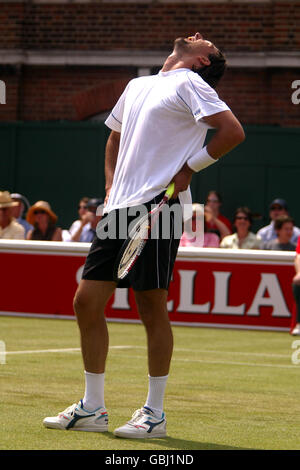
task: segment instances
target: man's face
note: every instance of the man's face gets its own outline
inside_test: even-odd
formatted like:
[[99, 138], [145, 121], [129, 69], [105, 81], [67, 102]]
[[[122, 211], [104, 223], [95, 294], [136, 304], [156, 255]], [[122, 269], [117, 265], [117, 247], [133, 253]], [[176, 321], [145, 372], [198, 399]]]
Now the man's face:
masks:
[[6, 227], [10, 223], [12, 216], [12, 208], [10, 207], [3, 207], [5, 208], [0, 208], [0, 224], [2, 227]]
[[287, 215], [287, 211], [282, 206], [278, 204], [274, 204], [270, 209], [270, 216], [271, 220], [275, 220], [279, 217], [285, 215]]
[[19, 204], [13, 207], [12, 208], [12, 216], [16, 218], [16, 219], [20, 217], [24, 208], [24, 207], [23, 203], [19, 200], [15, 199], [12, 199]]
[[186, 38], [181, 37], [176, 39], [174, 43], [174, 50], [179, 52], [183, 52], [191, 55], [208, 57], [211, 54], [217, 54], [218, 50], [211, 41], [203, 39], [202, 35], [198, 32], [193, 36]]

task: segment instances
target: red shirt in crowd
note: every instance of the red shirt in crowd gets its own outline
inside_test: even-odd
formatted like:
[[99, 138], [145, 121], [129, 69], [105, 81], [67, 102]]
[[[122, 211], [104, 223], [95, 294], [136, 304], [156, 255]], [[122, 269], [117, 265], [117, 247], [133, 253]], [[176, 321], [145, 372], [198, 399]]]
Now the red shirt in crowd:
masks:
[[[225, 224], [230, 231], [231, 234], [232, 232], [232, 227], [231, 223], [228, 218], [227, 218], [221, 214], [218, 214], [220, 215], [216, 218]], [[207, 230], [218, 230], [217, 226], [215, 224], [208, 222], [207, 225]]]

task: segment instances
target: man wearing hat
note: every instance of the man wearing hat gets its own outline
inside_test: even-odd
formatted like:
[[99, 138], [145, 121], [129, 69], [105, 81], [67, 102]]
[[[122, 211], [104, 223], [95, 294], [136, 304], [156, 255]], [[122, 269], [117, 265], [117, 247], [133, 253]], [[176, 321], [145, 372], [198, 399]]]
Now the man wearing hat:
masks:
[[13, 208], [19, 204], [13, 201], [9, 192], [7, 191], [0, 191], [0, 239], [25, 239], [25, 232], [24, 228], [17, 222], [13, 216]]
[[[280, 198], [275, 198], [270, 205], [270, 209], [269, 216], [270, 214], [271, 223], [266, 226], [261, 228], [256, 234], [262, 238], [262, 242], [268, 242], [277, 238], [277, 233], [274, 226], [275, 220], [279, 217], [284, 215], [288, 215], [288, 208], [287, 204], [285, 200]], [[293, 234], [290, 242], [296, 245], [299, 235], [300, 237], [300, 228], [294, 226], [293, 230]]]

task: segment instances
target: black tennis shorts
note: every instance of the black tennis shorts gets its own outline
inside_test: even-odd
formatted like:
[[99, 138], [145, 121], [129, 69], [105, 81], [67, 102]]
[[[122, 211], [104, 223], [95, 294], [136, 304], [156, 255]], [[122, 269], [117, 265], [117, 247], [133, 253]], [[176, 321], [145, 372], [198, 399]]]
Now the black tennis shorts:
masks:
[[[117, 286], [119, 288], [127, 288], [131, 287], [135, 290], [139, 291], [159, 288], [168, 289], [177, 253], [180, 240], [178, 233], [174, 237], [174, 212], [170, 209], [169, 216], [170, 237], [166, 238], [162, 236], [162, 229], [161, 216], [157, 225], [159, 232], [157, 238], [149, 238], [145, 245], [144, 249], [126, 278], [120, 280]], [[99, 239], [96, 234], [85, 262], [82, 279], [90, 280], [113, 281], [113, 270], [117, 256], [127, 236], [118, 236], [114, 238]], [[119, 220], [123, 220], [119, 213], [121, 211], [127, 211], [126, 216], [128, 213], [128, 208], [123, 209], [116, 209], [114, 214], [116, 222], [116, 231], [119, 235]], [[162, 193], [144, 205], [150, 210], [151, 205], [159, 203], [165, 193]], [[177, 204], [176, 210], [180, 205], [178, 198], [176, 200], [172, 199], [167, 203], [171, 209], [173, 204]], [[128, 225], [137, 217], [127, 216]], [[105, 215], [101, 222], [104, 223], [105, 219], [109, 215]]]

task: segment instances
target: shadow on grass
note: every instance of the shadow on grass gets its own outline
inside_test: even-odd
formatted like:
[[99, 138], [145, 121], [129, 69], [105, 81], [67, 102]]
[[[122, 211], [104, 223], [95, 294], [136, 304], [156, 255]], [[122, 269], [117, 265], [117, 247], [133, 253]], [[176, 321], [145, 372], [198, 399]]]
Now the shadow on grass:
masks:
[[[227, 445], [220, 445], [212, 443], [196, 441], [180, 439], [167, 436], [168, 437], [162, 438], [140, 439], [127, 439], [134, 442], [144, 444], [151, 443], [152, 448], [153, 444], [157, 445], [157, 449], [166, 450], [172, 449], [181, 450], [254, 450], [247, 448], [239, 447], [235, 447]], [[112, 432], [107, 432], [103, 434], [105, 434], [107, 438], [111, 439], [117, 442], [120, 441], [124, 441], [128, 440], [116, 437]]]

